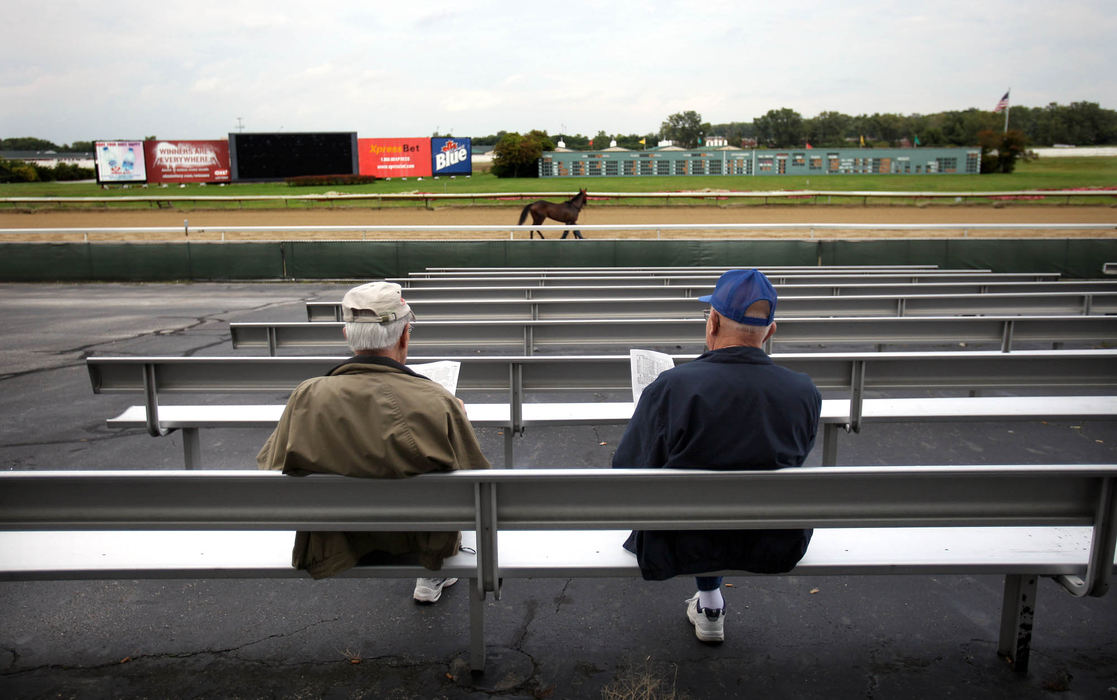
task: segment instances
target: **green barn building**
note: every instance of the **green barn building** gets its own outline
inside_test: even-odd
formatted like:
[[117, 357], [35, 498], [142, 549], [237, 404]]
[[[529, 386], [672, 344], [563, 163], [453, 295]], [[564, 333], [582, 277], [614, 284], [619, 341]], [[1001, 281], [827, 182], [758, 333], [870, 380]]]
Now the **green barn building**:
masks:
[[980, 170], [980, 148], [828, 149], [824, 148], [763, 150], [720, 149], [716, 150], [670, 148], [640, 151], [614, 150], [580, 152], [546, 151], [538, 161], [539, 177], [584, 177], [708, 175], [809, 175], [879, 174], [978, 174]]

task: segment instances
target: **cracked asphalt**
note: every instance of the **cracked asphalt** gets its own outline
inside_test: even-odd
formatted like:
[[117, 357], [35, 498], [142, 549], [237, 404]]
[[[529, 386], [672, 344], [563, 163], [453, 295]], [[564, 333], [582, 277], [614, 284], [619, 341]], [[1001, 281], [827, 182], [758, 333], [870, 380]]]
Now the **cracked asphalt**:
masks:
[[[1030, 674], [1018, 677], [996, 654], [1002, 581], [986, 576], [916, 577], [729, 578], [727, 642], [714, 648], [696, 642], [683, 613], [683, 601], [694, 591], [688, 579], [656, 583], [625, 579], [507, 580], [501, 600], [487, 602], [488, 671], [478, 678], [467, 671], [468, 603], [465, 586], [449, 588], [437, 606], [414, 606], [407, 581], [346, 580], [72, 581], [0, 583], [0, 696], [7, 698], [183, 697], [188, 698], [580, 698], [584, 697], [1007, 698], [1117, 698], [1117, 593], [1100, 599], [1075, 600], [1050, 581], [1040, 582]], [[351, 285], [343, 283], [0, 285], [0, 469], [182, 468], [181, 436], [153, 438], [141, 430], [113, 431], [103, 421], [138, 401], [137, 395], [93, 395], [83, 360], [89, 355], [231, 355], [229, 321], [304, 320], [307, 299], [337, 299]], [[842, 435], [839, 456], [843, 464], [914, 464], [1115, 462], [1117, 422], [870, 425], [859, 435]], [[526, 466], [608, 466], [621, 426], [529, 430], [517, 443], [517, 462]], [[267, 430], [216, 430], [201, 434], [204, 468], [249, 468]], [[495, 464], [502, 460], [502, 435], [484, 428], [478, 436]], [[285, 395], [252, 394], [252, 403], [282, 402]], [[189, 401], [221, 403], [230, 397], [191, 396]]]

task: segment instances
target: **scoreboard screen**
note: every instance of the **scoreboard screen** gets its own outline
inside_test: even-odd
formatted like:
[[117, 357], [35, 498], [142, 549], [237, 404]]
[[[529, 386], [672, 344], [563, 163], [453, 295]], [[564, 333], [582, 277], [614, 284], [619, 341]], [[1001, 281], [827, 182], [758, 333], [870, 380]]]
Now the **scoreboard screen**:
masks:
[[300, 133], [229, 133], [230, 162], [235, 180], [275, 180], [308, 175], [345, 175], [357, 173], [357, 137], [355, 132], [304, 132]]

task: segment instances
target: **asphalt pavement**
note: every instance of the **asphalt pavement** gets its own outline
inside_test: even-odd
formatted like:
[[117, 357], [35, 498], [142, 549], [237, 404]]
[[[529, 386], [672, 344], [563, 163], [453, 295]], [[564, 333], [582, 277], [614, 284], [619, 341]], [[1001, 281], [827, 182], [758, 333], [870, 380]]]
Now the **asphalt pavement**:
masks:
[[[866, 698], [1117, 698], [1117, 595], [1077, 600], [1047, 579], [1040, 582], [1030, 672], [1016, 675], [996, 653], [1002, 581], [993, 576], [780, 577], [727, 578], [727, 642], [715, 648], [697, 643], [684, 614], [683, 601], [694, 592], [689, 578], [656, 583], [625, 579], [518, 580], [506, 582], [501, 600], [487, 602], [488, 671], [480, 677], [467, 672], [468, 602], [465, 586], [453, 587], [434, 607], [413, 606], [408, 581], [343, 579], [0, 582], [0, 693], [1, 697], [396, 698], [721, 698], [725, 697]], [[90, 355], [259, 355], [230, 348], [229, 321], [305, 321], [305, 301], [339, 299], [349, 283], [186, 283], [182, 284], [0, 284], [0, 469], [182, 468], [181, 436], [149, 437], [144, 430], [109, 430], [104, 421], [138, 400], [137, 395], [93, 395], [83, 359]], [[842, 464], [1112, 463], [1117, 460], [1117, 421], [867, 425], [859, 435], [842, 435], [839, 454]], [[516, 441], [518, 466], [607, 467], [623, 426], [531, 429]], [[202, 431], [203, 467], [209, 469], [250, 469], [267, 430], [239, 429]], [[481, 445], [494, 463], [502, 461], [503, 437], [497, 429], [480, 429]], [[283, 402], [285, 394], [255, 394], [252, 403]], [[807, 464], [819, 464], [819, 445]]]

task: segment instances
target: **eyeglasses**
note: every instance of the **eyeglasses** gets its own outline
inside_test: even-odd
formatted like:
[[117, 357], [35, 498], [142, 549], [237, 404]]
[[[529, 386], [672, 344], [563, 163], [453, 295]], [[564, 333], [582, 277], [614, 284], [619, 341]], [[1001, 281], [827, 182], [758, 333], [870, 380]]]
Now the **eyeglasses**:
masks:
[[710, 317], [712, 308], [708, 307], [707, 308], [703, 310], [703, 315], [704, 319], [708, 321]]

